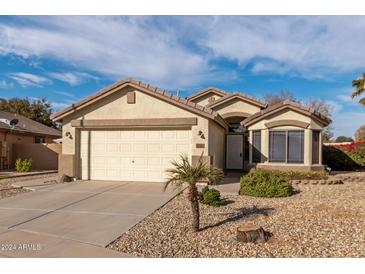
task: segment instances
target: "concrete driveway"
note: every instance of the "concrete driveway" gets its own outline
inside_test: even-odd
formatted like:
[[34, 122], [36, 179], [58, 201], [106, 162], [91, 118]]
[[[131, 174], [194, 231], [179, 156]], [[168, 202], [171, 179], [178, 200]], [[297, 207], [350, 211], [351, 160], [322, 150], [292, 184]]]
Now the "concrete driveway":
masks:
[[[47, 186], [34, 186], [35, 191], [0, 200], [0, 244], [20, 241], [14, 238], [21, 236], [23, 240], [27, 242], [27, 234], [31, 239], [35, 235], [44, 242], [47, 237], [54, 239], [62, 239], [69, 242], [65, 246], [77, 243], [100, 247], [104, 247], [128, 230], [147, 216], [162, 206], [178, 193], [169, 189], [164, 193], [162, 189], [163, 185], [158, 183], [126, 182], [96, 181], [84, 181]], [[1, 249], [0, 255], [7, 256]]]

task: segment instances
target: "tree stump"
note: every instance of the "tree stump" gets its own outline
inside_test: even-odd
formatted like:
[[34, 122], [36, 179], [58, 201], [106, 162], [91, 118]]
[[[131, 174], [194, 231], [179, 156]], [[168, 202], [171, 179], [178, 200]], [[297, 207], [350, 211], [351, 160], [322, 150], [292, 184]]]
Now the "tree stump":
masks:
[[259, 226], [257, 226], [253, 224], [246, 224], [237, 228], [237, 240], [241, 242], [263, 243], [267, 241], [269, 237], [269, 233], [265, 232], [263, 228]]

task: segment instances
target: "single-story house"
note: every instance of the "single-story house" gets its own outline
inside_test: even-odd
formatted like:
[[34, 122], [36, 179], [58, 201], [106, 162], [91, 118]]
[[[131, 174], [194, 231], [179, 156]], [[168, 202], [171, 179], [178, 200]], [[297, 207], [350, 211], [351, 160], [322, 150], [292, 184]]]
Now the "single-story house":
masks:
[[322, 151], [321, 132], [331, 121], [319, 113], [292, 102], [284, 102], [277, 105], [268, 107], [266, 103], [242, 93], [228, 93], [213, 87], [205, 89], [185, 99], [145, 83], [131, 79], [127, 79], [109, 86], [73, 105], [56, 113], [51, 117], [55, 121], [62, 122], [63, 143], [59, 169], [60, 173], [80, 179], [146, 181], [162, 181], [166, 179], [165, 169], [170, 167], [170, 162], [177, 159], [180, 154], [187, 154], [193, 164], [201, 157], [206, 162], [223, 169], [248, 169], [254, 166], [295, 170], [323, 170], [321, 155]]
[[[15, 161], [18, 156], [26, 156], [31, 155], [31, 144], [52, 143], [54, 139], [61, 138], [62, 134], [59, 130], [49, 127], [20, 115], [7, 112], [0, 110], [0, 169], [6, 169], [13, 168]], [[37, 154], [41, 159], [43, 154], [39, 151], [34, 151], [33, 154]], [[11, 127], [8, 122], [14, 120], [16, 124]], [[25, 151], [24, 146], [28, 147]], [[48, 160], [45, 157], [44, 161]], [[37, 162], [35, 164], [37, 168]]]

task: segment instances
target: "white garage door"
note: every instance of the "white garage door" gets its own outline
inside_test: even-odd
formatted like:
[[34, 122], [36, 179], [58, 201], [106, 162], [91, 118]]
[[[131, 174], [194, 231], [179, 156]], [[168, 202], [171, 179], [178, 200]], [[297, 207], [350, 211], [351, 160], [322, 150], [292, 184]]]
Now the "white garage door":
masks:
[[92, 130], [90, 131], [81, 131], [80, 162], [81, 179], [108, 180], [143, 181], [160, 182], [165, 181], [166, 177], [165, 169], [171, 167], [170, 161], [178, 159], [179, 155], [184, 153], [189, 156], [191, 151], [190, 142], [190, 130]]

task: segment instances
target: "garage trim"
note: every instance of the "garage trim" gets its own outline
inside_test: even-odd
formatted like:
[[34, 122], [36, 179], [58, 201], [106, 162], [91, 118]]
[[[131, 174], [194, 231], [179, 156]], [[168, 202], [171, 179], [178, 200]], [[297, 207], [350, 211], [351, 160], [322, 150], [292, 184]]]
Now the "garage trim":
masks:
[[153, 126], [164, 126], [162, 127], [171, 126], [190, 126], [197, 125], [197, 117], [190, 117], [188, 118], [161, 118], [139, 119], [119, 119], [85, 120], [71, 120], [71, 127], [82, 128], [98, 128], [125, 127], [146, 126], [148, 127]]

